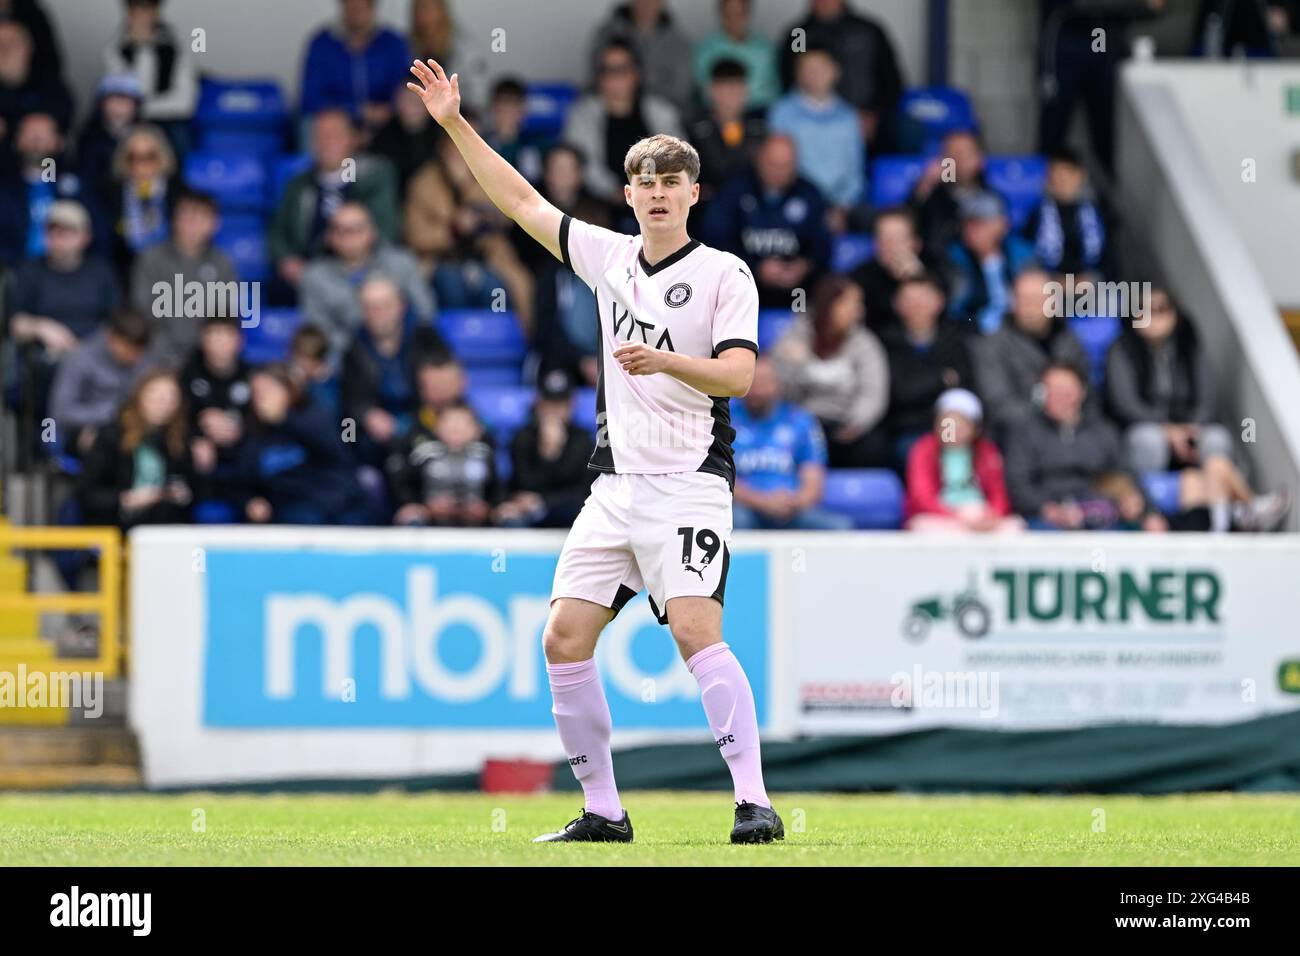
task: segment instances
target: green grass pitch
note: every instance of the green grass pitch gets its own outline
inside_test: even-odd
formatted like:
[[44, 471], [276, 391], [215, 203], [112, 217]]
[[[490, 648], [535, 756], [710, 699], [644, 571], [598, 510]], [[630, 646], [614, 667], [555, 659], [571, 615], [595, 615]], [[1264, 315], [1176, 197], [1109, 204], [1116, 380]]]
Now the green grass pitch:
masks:
[[532, 845], [533, 835], [556, 829], [577, 814], [578, 794], [535, 796], [427, 793], [234, 795], [196, 792], [176, 795], [0, 794], [0, 865], [1107, 865], [1300, 865], [1300, 795], [1209, 794], [1166, 797], [1098, 796], [1039, 797], [777, 794], [773, 799], [787, 826], [787, 840], [769, 846], [731, 846], [728, 842], [733, 806], [728, 793], [627, 792], [623, 796], [637, 833], [634, 845]]

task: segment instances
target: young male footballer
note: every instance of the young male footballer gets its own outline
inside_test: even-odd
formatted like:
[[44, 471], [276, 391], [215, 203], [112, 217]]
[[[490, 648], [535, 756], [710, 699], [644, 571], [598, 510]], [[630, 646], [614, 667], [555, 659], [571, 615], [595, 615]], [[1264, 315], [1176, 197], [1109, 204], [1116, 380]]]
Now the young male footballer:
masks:
[[690, 671], [700, 684], [703, 707], [734, 784], [736, 805], [732, 843], [765, 843], [784, 838], [783, 823], [771, 806], [763, 782], [754, 697], [743, 669], [721, 636], [722, 606], [729, 561], [734, 471], [728, 398], [748, 393], [757, 355], [757, 289], [744, 261], [687, 237], [688, 210], [698, 199], [699, 154], [689, 144], [667, 135], [648, 136], [626, 154], [624, 196], [640, 226], [640, 236], [628, 236], [573, 219], [557, 210], [481, 138], [460, 114], [458, 75], [447, 76], [435, 60], [417, 61], [410, 67], [418, 82], [408, 84], [457, 146], [478, 182], [496, 205], [593, 289], [598, 305], [600, 336], [596, 407], [601, 434], [588, 465], [599, 473], [560, 553], [543, 641], [558, 733], [586, 798], [581, 816], [535, 842], [574, 841], [632, 842], [634, 832], [615, 785], [610, 747], [611, 717], [593, 656], [604, 625], [644, 586], [659, 624], [667, 624]]

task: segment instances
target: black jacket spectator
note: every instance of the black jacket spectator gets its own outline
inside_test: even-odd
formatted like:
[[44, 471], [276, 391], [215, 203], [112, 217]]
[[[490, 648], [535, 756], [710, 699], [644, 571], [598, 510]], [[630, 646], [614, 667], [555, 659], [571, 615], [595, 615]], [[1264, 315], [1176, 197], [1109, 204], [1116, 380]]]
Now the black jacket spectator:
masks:
[[89, 525], [114, 525], [125, 528], [142, 524], [187, 523], [190, 519], [190, 502], [180, 503], [167, 497], [139, 511], [126, 513], [121, 509], [121, 494], [137, 486], [137, 464], [141, 459], [141, 449], [152, 453], [162, 461], [165, 481], [181, 481], [191, 490], [195, 485], [195, 471], [187, 441], [175, 445], [164, 433], [154, 432], [142, 437], [139, 448], [129, 451], [123, 447], [123, 425], [115, 422], [99, 430], [89, 452], [84, 456], [82, 472], [77, 483], [78, 499], [82, 509], [82, 520]]
[[1145, 422], [1166, 423], [1205, 423], [1213, 421], [1215, 416], [1214, 378], [1207, 359], [1200, 347], [1191, 323], [1180, 317], [1172, 333], [1159, 349], [1153, 349], [1136, 329], [1127, 324], [1108, 352], [1106, 364], [1106, 408], [1109, 415], [1123, 427]]
[[931, 342], [923, 346], [913, 343], [900, 328], [891, 329], [883, 336], [889, 360], [890, 402], [887, 421], [894, 436], [927, 432], [933, 424], [935, 403], [940, 395], [949, 388], [973, 388], [974, 376], [968, 350], [969, 334], [949, 321], [940, 321]]
[[586, 467], [593, 448], [592, 435], [570, 421], [567, 426], [567, 440], [559, 456], [553, 460], [544, 459], [540, 452], [540, 427], [535, 417], [514, 434], [511, 444], [512, 473], [510, 487], [513, 492], [527, 491], [538, 494], [546, 505], [548, 518], [567, 517], [568, 522], [543, 520], [538, 524], [550, 527], [568, 527], [576, 516], [589, 491], [595, 472]]
[[416, 370], [421, 361], [450, 355], [446, 343], [434, 328], [408, 320], [402, 346], [395, 356], [387, 359], [379, 355], [365, 326], [360, 327], [352, 344], [344, 355], [341, 374], [343, 410], [346, 415], [360, 421], [371, 408], [379, 407], [400, 418], [407, 416], [416, 403]]
[[805, 288], [828, 266], [831, 252], [830, 234], [825, 221], [825, 205], [816, 187], [803, 178], [797, 178], [783, 190], [773, 191], [764, 188], [753, 172], [732, 180], [712, 204], [706, 226], [708, 244], [737, 254], [751, 265], [763, 306], [791, 307], [791, 288], [766, 284], [761, 277], [761, 262], [770, 258], [786, 261], [806, 259], [812, 262], [812, 270], [798, 285]]
[[52, 318], [66, 326], [80, 339], [86, 339], [98, 331], [121, 303], [121, 292], [112, 268], [105, 260], [93, 255], [85, 255], [75, 269], [65, 271], [55, 268], [46, 257], [22, 262], [12, 274], [6, 310], [9, 315], [21, 313]]

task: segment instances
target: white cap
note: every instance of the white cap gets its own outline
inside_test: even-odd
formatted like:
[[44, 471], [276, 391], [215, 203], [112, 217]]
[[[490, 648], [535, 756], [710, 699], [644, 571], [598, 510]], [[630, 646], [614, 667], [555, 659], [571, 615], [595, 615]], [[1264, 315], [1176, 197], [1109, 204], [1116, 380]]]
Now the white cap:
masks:
[[953, 388], [945, 391], [938, 398], [935, 408], [937, 414], [954, 413], [961, 415], [973, 423], [979, 424], [982, 420], [982, 405], [979, 398], [969, 390], [961, 388]]

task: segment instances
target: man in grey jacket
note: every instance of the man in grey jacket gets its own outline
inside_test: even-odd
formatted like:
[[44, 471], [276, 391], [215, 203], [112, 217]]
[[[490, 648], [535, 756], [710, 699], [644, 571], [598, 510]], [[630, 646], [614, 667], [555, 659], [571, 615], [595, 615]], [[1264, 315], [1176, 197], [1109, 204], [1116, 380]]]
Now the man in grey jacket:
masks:
[[1005, 474], [1012, 506], [1034, 526], [1067, 530], [1083, 527], [1085, 516], [1081, 503], [1099, 497], [1093, 486], [1101, 475], [1122, 469], [1119, 437], [1116, 429], [1100, 415], [1088, 412], [1084, 405], [1088, 386], [1073, 364], [1053, 363], [1042, 373], [1042, 410], [1017, 425], [1005, 442]]
[[1047, 274], [1037, 269], [1029, 269], [1017, 276], [1013, 291], [1012, 313], [1005, 318], [1000, 329], [991, 335], [972, 338], [971, 347], [976, 381], [995, 440], [999, 441], [1036, 414], [1034, 395], [1044, 371], [1050, 363], [1067, 364], [1077, 369], [1086, 382], [1088, 373], [1088, 358], [1083, 346], [1062, 319], [1048, 315]]
[[420, 325], [431, 322], [435, 308], [433, 292], [420, 270], [419, 263], [410, 252], [382, 240], [365, 205], [355, 202], [344, 202], [330, 219], [326, 235], [327, 255], [311, 260], [304, 271], [301, 289], [301, 306], [305, 320], [322, 329], [330, 339], [332, 353], [337, 357], [345, 350], [363, 320], [358, 290], [366, 276], [381, 274], [391, 279]]
[[50, 413], [54, 422], [58, 444], [67, 451], [83, 454], [93, 442], [97, 429], [111, 422], [137, 381], [152, 367], [146, 353], [150, 338], [150, 326], [145, 318], [130, 312], [120, 312], [105, 326], [60, 363], [54, 382], [50, 404]]

